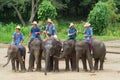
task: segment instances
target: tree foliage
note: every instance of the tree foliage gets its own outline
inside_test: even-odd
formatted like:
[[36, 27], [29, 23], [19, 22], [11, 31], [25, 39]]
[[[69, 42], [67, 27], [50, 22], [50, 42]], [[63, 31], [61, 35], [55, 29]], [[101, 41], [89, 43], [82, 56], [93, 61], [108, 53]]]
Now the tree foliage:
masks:
[[120, 15], [118, 12], [118, 8], [116, 6], [116, 2], [115, 4], [114, 0], [109, 0], [105, 3], [107, 3], [109, 8], [110, 8], [110, 22], [113, 24], [117, 22], [120, 18], [119, 14]]
[[4, 9], [4, 8], [6, 5], [9, 9], [10, 8], [12, 7], [17, 14], [20, 20], [23, 25], [24, 26], [25, 26], [25, 22], [21, 14], [22, 11], [25, 11], [24, 8], [25, 10], [24, 3], [29, 0], [0, 0], [0, 9]]
[[94, 33], [99, 35], [102, 34], [103, 30], [107, 27], [110, 21], [110, 10], [107, 5], [107, 4], [100, 1], [95, 5], [95, 6], [92, 11], [91, 11], [89, 15], [88, 20], [91, 24], [93, 28], [94, 32]]
[[49, 18], [54, 19], [55, 19], [55, 18], [57, 15], [56, 8], [52, 5], [50, 1], [46, 0], [45, 0], [39, 5], [38, 10], [38, 18], [41, 20], [45, 20]]

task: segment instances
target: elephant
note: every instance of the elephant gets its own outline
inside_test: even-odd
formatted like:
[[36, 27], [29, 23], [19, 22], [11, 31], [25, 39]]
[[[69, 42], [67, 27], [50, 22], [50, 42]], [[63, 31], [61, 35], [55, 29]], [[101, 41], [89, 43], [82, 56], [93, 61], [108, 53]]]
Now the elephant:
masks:
[[92, 60], [92, 56], [90, 52], [88, 41], [84, 40], [80, 41], [77, 41], [75, 46], [76, 54], [76, 71], [79, 72], [79, 59], [81, 58], [83, 66], [83, 69], [86, 71], [88, 71], [87, 68], [86, 60], [88, 60], [89, 65], [91, 73], [92, 72], [94, 72], [93, 64]]
[[[88, 59], [90, 70], [92, 72], [94, 72], [94, 70], [98, 70], [98, 61], [100, 61], [100, 70], [103, 70], [103, 63], [105, 58], [106, 52], [106, 48], [104, 44], [101, 40], [96, 39], [92, 39], [92, 52], [94, 53], [91, 54], [88, 41], [85, 40], [79, 41], [76, 42], [76, 48], [75, 46], [76, 52], [76, 63], [78, 73], [79, 71], [79, 57], [81, 57], [82, 58], [83, 68], [86, 72], [87, 70], [86, 59]], [[94, 66], [93, 63], [92, 59], [93, 57], [95, 61], [94, 62]]]
[[[65, 70], [68, 71], [70, 70], [69, 65], [69, 60], [71, 64], [72, 71], [75, 71], [76, 69], [76, 57], [75, 44], [76, 41], [74, 40], [67, 40], [63, 42], [63, 50], [62, 54], [58, 57], [56, 58], [65, 58], [66, 67]], [[56, 56], [55, 55], [55, 57], [56, 57]]]
[[41, 71], [41, 65], [42, 51], [43, 51], [42, 48], [42, 41], [38, 40], [40, 39], [35, 38], [30, 44], [30, 51], [29, 60], [29, 64], [28, 71], [31, 72], [32, 72], [34, 67], [34, 63], [36, 63], [36, 71]]
[[94, 69], [97, 70], [98, 70], [98, 64], [100, 61], [100, 65], [99, 70], [103, 70], [103, 64], [105, 59], [106, 53], [106, 47], [104, 43], [100, 40], [96, 39], [93, 39], [92, 42], [92, 47], [93, 53], [94, 63], [95, 61], [94, 65]]
[[60, 54], [60, 53], [62, 46], [61, 42], [59, 40], [55, 40], [57, 39], [50, 37], [52, 38], [49, 38], [43, 42], [43, 50], [45, 53], [45, 75], [47, 75], [47, 72], [52, 70], [55, 71], [59, 71], [59, 65], [58, 67], [59, 63], [59, 62], [57, 58], [54, 58], [54, 56], [59, 56]]
[[[22, 73], [23, 72], [25, 72], [26, 71], [25, 64], [26, 48], [23, 46], [21, 47], [23, 47], [23, 51], [24, 61], [23, 61], [20, 50], [18, 48], [16, 45], [11, 45], [8, 47], [7, 54], [8, 59], [6, 64], [2, 66], [4, 67], [8, 65], [11, 59], [12, 67], [13, 72], [14, 71], [18, 71], [19, 69], [19, 62], [20, 64]], [[16, 65], [15, 63], [16, 61]]]

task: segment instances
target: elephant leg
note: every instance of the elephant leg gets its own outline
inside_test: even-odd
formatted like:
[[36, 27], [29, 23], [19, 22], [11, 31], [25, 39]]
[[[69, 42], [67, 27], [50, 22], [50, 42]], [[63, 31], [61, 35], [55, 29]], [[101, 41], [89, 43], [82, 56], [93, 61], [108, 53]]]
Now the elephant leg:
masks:
[[76, 71], [79, 72], [79, 54], [76, 54]]
[[50, 62], [50, 57], [48, 53], [46, 53], [45, 66], [45, 75], [47, 75], [48, 70], [49, 72], [49, 68], [50, 64], [49, 66]]
[[42, 58], [42, 50], [40, 53], [40, 57], [39, 61], [40, 59], [39, 63], [39, 67], [41, 70], [42, 66], [41, 64]]
[[58, 67], [59, 62], [58, 59], [54, 58], [53, 62], [54, 60], [53, 65], [54, 63], [53, 68], [54, 71], [59, 71], [59, 65]]
[[24, 59], [23, 63], [24, 67], [24, 70], [26, 70], [25, 62], [26, 56], [26, 50], [24, 50]]
[[24, 69], [26, 72], [25, 62], [24, 60], [23, 63]]
[[25, 72], [24, 67], [23, 61], [21, 56], [20, 55], [19, 53], [18, 57], [19, 63], [20, 61], [21, 71], [24, 72]]
[[95, 60], [94, 67], [95, 70], [98, 70], [98, 63], [99, 59], [97, 58], [98, 59], [93, 59]]
[[82, 62], [84, 71], [88, 71], [86, 61], [86, 59], [83, 55], [82, 58]]
[[11, 60], [12, 66], [12, 70], [15, 71], [16, 71], [15, 64], [15, 60], [13, 59]]
[[33, 71], [34, 66], [34, 62], [35, 58], [33, 54], [31, 53], [30, 52], [29, 61], [29, 66], [28, 71]]
[[16, 62], [17, 71], [19, 71], [19, 61], [17, 59]]
[[73, 61], [71, 57], [70, 59], [69, 59], [72, 71], [73, 71]]
[[103, 70], [103, 67], [104, 59], [100, 59], [100, 70]]
[[65, 58], [66, 65], [66, 69], [64, 70], [69, 71], [70, 70], [69, 65], [69, 58], [67, 58], [69, 57]]
[[41, 71], [41, 64], [40, 66], [41, 62], [40, 64], [41, 59], [40, 61], [40, 56], [38, 56], [38, 61], [36, 71]]
[[71, 59], [71, 63], [72, 71], [75, 71], [76, 69], [76, 56], [73, 56]]
[[32, 42], [28, 42], [28, 53], [30, 53], [30, 43]]
[[89, 48], [87, 51], [87, 57], [90, 69], [91, 72], [94, 72], [93, 64], [92, 59], [92, 55], [90, 53]]
[[50, 56], [50, 62], [49, 66], [50, 64], [49, 69], [51, 71], [53, 71], [53, 56]]

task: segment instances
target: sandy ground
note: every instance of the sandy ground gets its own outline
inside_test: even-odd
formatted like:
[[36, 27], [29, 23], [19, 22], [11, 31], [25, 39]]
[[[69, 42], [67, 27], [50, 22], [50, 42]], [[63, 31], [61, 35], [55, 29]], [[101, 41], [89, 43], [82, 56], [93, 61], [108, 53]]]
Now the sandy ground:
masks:
[[[60, 61], [59, 68], [60, 66], [60, 72], [49, 72], [47, 76], [44, 75], [44, 59], [42, 62], [42, 71], [40, 72], [27, 72], [23, 73], [19, 72], [12, 72], [11, 67], [11, 63], [9, 63], [9, 65], [7, 67], [3, 68], [2, 65], [4, 65], [6, 61], [6, 58], [3, 57], [6, 55], [7, 48], [1, 48], [2, 47], [6, 47], [6, 45], [0, 44], [0, 76], [0, 80], [120, 80], [120, 54], [111, 54], [107, 53], [106, 57], [107, 59], [105, 61], [104, 66], [104, 70], [102, 71], [96, 71], [95, 73], [85, 72], [82, 70], [82, 64], [80, 60], [80, 72], [76, 72], [68, 71], [69, 72], [64, 71], [65, 67], [65, 65], [64, 61]], [[106, 46], [107, 46], [107, 50], [115, 51], [119, 51], [120, 49], [120, 41], [107, 41], [109, 42], [105, 42]], [[28, 62], [29, 54], [27, 54], [26, 63], [26, 68], [28, 68]], [[118, 46], [114, 48], [113, 47], [113, 46]]]

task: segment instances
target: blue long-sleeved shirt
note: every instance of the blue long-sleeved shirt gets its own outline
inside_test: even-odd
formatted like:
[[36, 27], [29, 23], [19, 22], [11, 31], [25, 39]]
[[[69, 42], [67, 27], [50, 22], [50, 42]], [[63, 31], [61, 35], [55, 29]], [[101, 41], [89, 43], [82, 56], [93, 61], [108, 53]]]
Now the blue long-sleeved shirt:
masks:
[[[75, 33], [77, 32], [76, 28], [69, 28], [68, 30], [68, 34], [72, 34], [73, 35], [69, 35], [68, 38], [69, 39], [76, 39], [77, 34]], [[74, 33], [75, 34], [73, 34], [73, 33]]]
[[[39, 38], [40, 36], [40, 28], [39, 27], [33, 28], [35, 27], [32, 27], [30, 33], [31, 31], [32, 37], [30, 38], [34, 39], [35, 38]], [[34, 33], [38, 32], [37, 33], [37, 34]]]
[[57, 33], [56, 28], [54, 24], [50, 24], [52, 25], [47, 25], [45, 30], [49, 33], [47, 34], [54, 35]]
[[24, 40], [24, 37], [22, 33], [19, 34], [16, 32], [15, 31], [13, 35], [14, 39], [13, 44], [17, 46], [18, 46], [20, 42]]
[[84, 32], [85, 34], [84, 39], [88, 41], [90, 40], [92, 35], [93, 35], [93, 31], [92, 28], [86, 28]]

